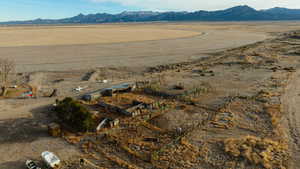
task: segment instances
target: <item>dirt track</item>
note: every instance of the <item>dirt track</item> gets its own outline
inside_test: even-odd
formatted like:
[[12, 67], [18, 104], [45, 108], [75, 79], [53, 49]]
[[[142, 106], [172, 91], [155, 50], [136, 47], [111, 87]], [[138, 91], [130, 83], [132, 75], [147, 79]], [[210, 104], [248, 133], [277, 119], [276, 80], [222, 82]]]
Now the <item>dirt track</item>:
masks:
[[300, 86], [299, 88], [300, 82], [300, 72], [298, 71], [293, 77], [289, 84], [283, 97], [283, 102], [284, 110], [286, 111], [287, 115], [288, 128], [290, 137], [290, 143], [292, 147], [290, 148], [294, 151], [290, 152], [292, 153], [293, 164], [294, 164], [293, 168], [300, 168], [300, 162], [299, 164], [300, 156], [300, 94], [299, 96], [300, 90]]

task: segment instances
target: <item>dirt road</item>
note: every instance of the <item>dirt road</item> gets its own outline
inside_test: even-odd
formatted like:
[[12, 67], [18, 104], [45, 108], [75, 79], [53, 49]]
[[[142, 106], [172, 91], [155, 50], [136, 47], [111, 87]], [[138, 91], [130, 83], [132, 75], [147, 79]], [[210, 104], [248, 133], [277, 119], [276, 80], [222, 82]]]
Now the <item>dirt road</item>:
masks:
[[290, 82], [288, 86], [282, 100], [285, 112], [287, 113], [287, 119], [289, 134], [291, 147], [289, 148], [292, 150], [293, 168], [300, 168], [300, 71], [298, 71], [293, 77]]

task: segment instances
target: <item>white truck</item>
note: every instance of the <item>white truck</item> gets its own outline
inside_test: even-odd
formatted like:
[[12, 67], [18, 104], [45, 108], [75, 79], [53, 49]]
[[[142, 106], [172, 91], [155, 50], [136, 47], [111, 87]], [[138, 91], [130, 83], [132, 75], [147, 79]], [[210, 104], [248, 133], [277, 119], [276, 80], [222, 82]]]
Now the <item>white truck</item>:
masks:
[[60, 160], [54, 153], [47, 151], [43, 152], [41, 155], [43, 160], [47, 165], [48, 166], [52, 168], [55, 168], [59, 167], [61, 161]]

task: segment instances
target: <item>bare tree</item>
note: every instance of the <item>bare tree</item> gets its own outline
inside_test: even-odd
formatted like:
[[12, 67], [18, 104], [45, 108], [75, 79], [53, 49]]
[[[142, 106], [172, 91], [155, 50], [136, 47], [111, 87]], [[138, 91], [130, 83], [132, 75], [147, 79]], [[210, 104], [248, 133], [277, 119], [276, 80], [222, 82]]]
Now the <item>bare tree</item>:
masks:
[[12, 77], [15, 72], [15, 62], [12, 60], [4, 58], [0, 58], [0, 82], [2, 87], [2, 91], [1, 96], [5, 96], [7, 91], [7, 86], [9, 83]]

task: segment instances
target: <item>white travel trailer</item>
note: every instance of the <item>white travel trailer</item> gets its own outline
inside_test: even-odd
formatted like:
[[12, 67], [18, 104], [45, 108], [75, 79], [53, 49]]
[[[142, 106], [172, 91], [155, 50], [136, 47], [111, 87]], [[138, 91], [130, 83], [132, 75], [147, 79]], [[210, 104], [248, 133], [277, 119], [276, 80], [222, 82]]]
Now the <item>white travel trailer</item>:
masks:
[[43, 160], [49, 167], [54, 168], [59, 167], [61, 161], [60, 160], [55, 154], [51, 152], [46, 151], [41, 154]]

